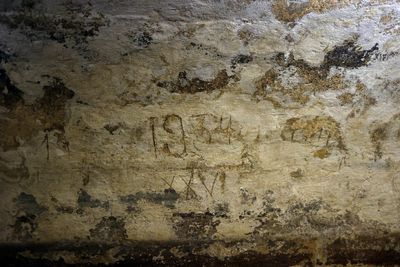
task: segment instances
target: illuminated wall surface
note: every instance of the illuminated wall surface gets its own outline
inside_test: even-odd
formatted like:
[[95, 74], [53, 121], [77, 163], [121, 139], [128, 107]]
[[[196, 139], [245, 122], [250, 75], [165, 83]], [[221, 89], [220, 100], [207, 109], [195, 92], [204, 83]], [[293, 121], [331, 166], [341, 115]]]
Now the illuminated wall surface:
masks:
[[0, 257], [4, 266], [67, 266], [77, 264], [92, 266], [105, 264], [191, 266], [235, 266], [400, 265], [400, 2], [387, 0], [265, 1], [158, 0], [22, 1], [0, 0]]

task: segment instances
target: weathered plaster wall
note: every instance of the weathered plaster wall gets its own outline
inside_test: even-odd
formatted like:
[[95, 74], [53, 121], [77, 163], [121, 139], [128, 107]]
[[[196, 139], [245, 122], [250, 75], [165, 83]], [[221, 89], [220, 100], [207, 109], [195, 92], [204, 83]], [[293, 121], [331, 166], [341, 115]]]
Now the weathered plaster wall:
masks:
[[287, 1], [127, 0], [57, 1], [4, 1], [0, 2], [0, 200], [0, 228], [1, 256], [9, 260], [41, 265], [68, 263], [109, 263], [172, 264], [241, 265], [396, 264], [400, 264], [400, 86], [400, 4], [395, 1]]

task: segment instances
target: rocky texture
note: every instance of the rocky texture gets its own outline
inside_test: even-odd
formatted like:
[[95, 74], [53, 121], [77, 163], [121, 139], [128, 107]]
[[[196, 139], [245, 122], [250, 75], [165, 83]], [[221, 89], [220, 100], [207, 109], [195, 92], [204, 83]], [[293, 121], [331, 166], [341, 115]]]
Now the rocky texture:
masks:
[[2, 260], [10, 265], [52, 266], [125, 264], [148, 265], [250, 266], [327, 265], [400, 265], [400, 130], [399, 3], [390, 0], [370, 1], [202, 1], [165, 0], [77, 1], [21, 0], [0, 2], [0, 190], [2, 205], [0, 212], [0, 252]]

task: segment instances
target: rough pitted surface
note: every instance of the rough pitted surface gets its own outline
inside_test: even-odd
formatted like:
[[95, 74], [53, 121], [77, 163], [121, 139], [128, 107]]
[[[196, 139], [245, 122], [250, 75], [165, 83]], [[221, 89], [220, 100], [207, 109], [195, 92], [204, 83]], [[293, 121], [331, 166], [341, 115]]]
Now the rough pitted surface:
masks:
[[105, 265], [231, 266], [400, 265], [400, 27], [400, 4], [393, 0], [360, 1], [276, 0], [233, 1], [135, 0], [108, 1], [102, 0], [27, 0], [0, 1], [0, 196], [0, 256], [5, 264], [34, 266]]

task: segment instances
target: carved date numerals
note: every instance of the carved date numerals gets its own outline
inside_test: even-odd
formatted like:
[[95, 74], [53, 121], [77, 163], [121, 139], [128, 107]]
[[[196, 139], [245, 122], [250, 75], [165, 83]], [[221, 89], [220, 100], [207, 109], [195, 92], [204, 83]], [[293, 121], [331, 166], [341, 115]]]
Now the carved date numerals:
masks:
[[150, 117], [150, 128], [152, 136], [152, 143], [155, 157], [157, 157], [159, 153], [176, 157], [182, 157], [186, 155], [187, 151], [185, 131], [182, 118], [178, 115], [174, 114], [169, 114], [162, 118]]

